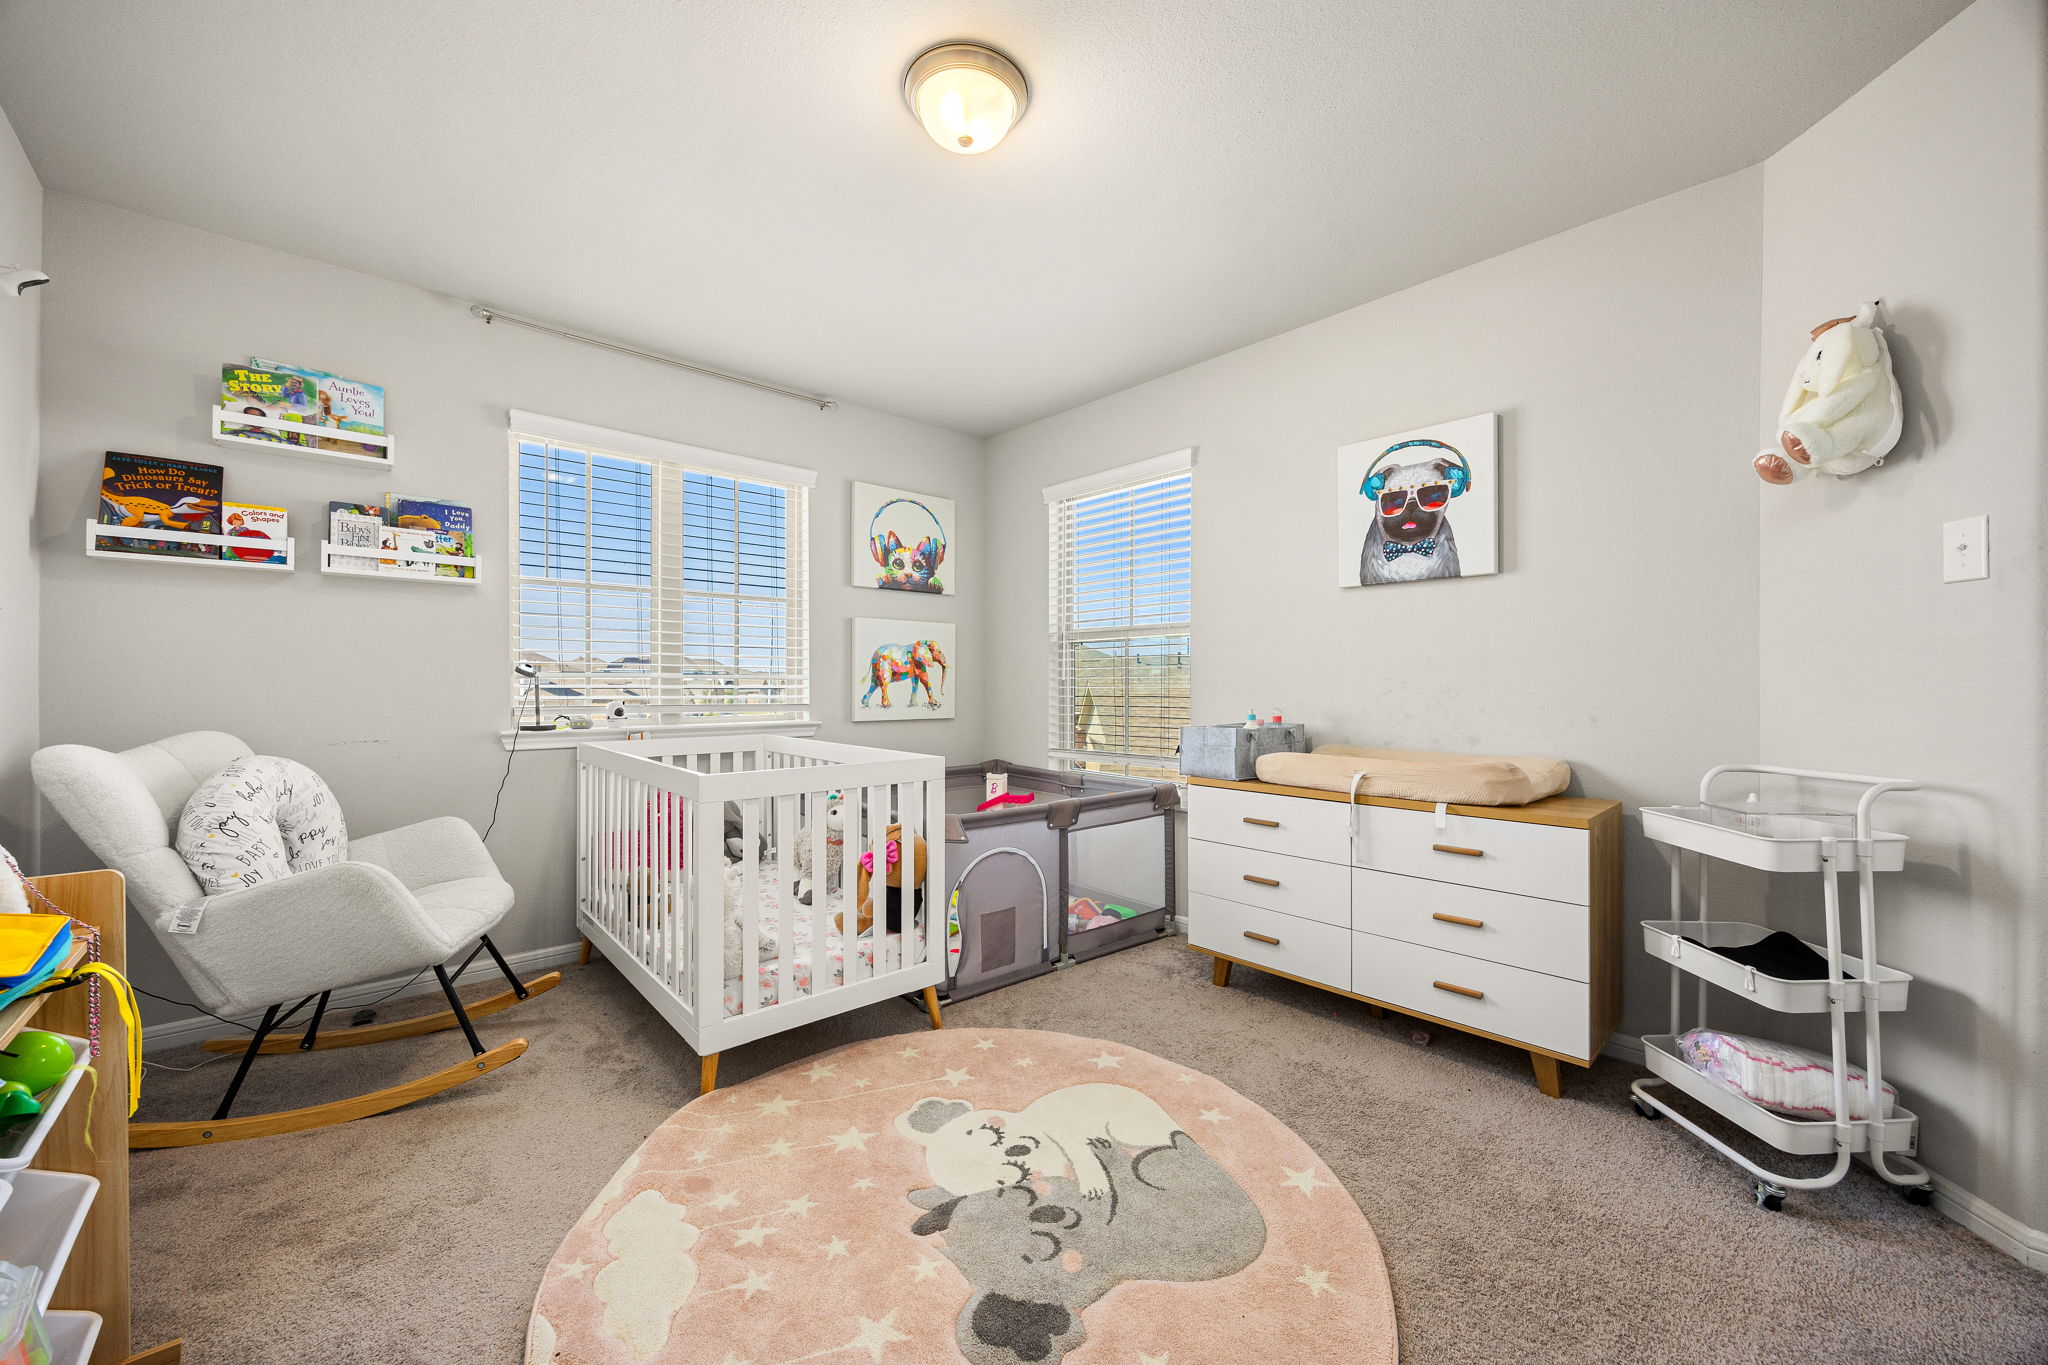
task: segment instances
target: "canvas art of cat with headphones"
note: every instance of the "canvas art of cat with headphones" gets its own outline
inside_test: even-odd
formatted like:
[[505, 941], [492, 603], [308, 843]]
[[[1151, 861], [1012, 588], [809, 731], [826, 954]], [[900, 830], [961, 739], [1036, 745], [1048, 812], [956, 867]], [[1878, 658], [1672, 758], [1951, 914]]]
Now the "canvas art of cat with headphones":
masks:
[[1490, 413], [1339, 447], [1337, 463], [1338, 503], [1337, 574], [1341, 586], [1370, 586], [1498, 573], [1497, 416]]

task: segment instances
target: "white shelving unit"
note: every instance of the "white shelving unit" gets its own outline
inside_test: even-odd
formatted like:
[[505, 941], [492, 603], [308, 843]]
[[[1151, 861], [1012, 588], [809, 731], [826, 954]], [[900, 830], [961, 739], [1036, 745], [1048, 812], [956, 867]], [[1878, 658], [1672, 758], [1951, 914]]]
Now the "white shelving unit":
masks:
[[[0, 1181], [29, 1167], [86, 1074], [82, 1069], [72, 1069], [42, 1100], [42, 1110], [33, 1123], [17, 1124], [0, 1137]], [[90, 1061], [90, 1045], [87, 1039], [58, 1034], [72, 1050], [75, 1065]]]
[[[322, 541], [320, 545], [322, 573], [383, 581], [437, 584], [457, 586], [475, 586], [480, 580], [480, 562], [476, 557], [413, 553], [380, 548], [346, 547]], [[379, 563], [387, 560], [472, 568], [472, 576], [464, 577], [385, 571]], [[362, 562], [364, 568], [339, 567], [335, 560]]]
[[81, 1174], [44, 1170], [21, 1170], [7, 1179], [13, 1189], [0, 1213], [0, 1258], [18, 1266], [36, 1266], [42, 1273], [37, 1296], [38, 1309], [47, 1309], [100, 1184], [96, 1178]]
[[[249, 552], [267, 547], [273, 555], [280, 547], [278, 542], [250, 538], [176, 531], [158, 528], [126, 527], [87, 521], [85, 525], [85, 552], [89, 557], [147, 563], [208, 566], [250, 571], [291, 572], [295, 567], [295, 538], [286, 537], [281, 546], [286, 560], [281, 564], [244, 560], [229, 551]], [[110, 538], [119, 540], [164, 541], [224, 547], [222, 558], [214, 558], [140, 553], [102, 548], [99, 541]]]
[[[395, 439], [387, 434], [381, 435], [313, 425], [287, 419], [236, 413], [216, 405], [212, 410], [211, 438], [218, 444], [304, 458], [388, 469], [393, 465]], [[288, 444], [227, 432], [228, 427], [252, 427], [276, 430], [302, 436], [312, 434], [380, 448], [384, 454], [374, 455], [326, 450], [310, 446]]]
[[71, 1310], [54, 1310], [43, 1315], [44, 1328], [51, 1346], [51, 1365], [87, 1365], [100, 1334], [103, 1320], [95, 1313]]
[[[1704, 775], [1698, 805], [1643, 808], [1644, 833], [1661, 844], [1698, 854], [1697, 920], [1684, 917], [1684, 854], [1675, 853], [1671, 873], [1672, 920], [1643, 922], [1643, 947], [1671, 967], [1670, 1032], [1643, 1037], [1646, 1064], [1655, 1075], [1632, 1084], [1633, 1104], [1647, 1118], [1668, 1117], [1751, 1174], [1758, 1206], [1776, 1211], [1791, 1190], [1826, 1188], [1840, 1182], [1857, 1155], [1910, 1199], [1924, 1204], [1930, 1197], [1929, 1174], [1910, 1158], [1917, 1148], [1917, 1116], [1897, 1104], [1885, 1115], [1880, 1023], [1884, 1014], [1905, 1008], [1911, 975], [1878, 964], [1875, 873], [1903, 868], [1905, 837], [1875, 829], [1870, 815], [1876, 801], [1889, 792], [1918, 789], [1915, 781], [1759, 765], [1723, 765]], [[1780, 1013], [1828, 1013], [1833, 1074], [1832, 1118], [1800, 1120], [1766, 1108], [1686, 1063], [1680, 1052], [1686, 977], [1698, 981], [1695, 1020], [1705, 1026], [1711, 986]], [[1763, 924], [1709, 919], [1706, 867], [1709, 858], [1774, 872], [1820, 872], [1826, 925], [1824, 944], [1807, 944], [1826, 961], [1826, 977], [1808, 980], [1775, 977], [1725, 957], [1713, 949], [1752, 945], [1772, 931]], [[1860, 789], [1853, 811], [1780, 810], [1756, 803], [1715, 805], [1711, 799], [1715, 781], [1729, 774], [1768, 776]], [[1671, 1106], [1653, 1090], [1667, 1084], [1782, 1152], [1835, 1158], [1827, 1173], [1805, 1179], [1779, 1174], [1759, 1165]], [[1848, 1016], [1863, 1016], [1864, 1119], [1852, 1119], [1848, 1096]], [[1844, 952], [1839, 876], [1855, 875], [1859, 957]]]

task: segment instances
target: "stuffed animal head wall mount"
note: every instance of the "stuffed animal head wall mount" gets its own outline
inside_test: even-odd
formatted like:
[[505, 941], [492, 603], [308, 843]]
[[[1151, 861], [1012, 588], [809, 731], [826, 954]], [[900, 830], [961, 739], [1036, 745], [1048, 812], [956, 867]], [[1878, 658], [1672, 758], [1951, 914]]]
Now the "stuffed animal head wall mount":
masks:
[[1877, 465], [1896, 444], [1903, 427], [1902, 403], [1884, 334], [1875, 324], [1877, 303], [1872, 302], [1850, 316], [1831, 319], [1815, 326], [1797, 364], [1779, 415], [1776, 446], [1759, 453], [1751, 463], [1760, 477], [1770, 484], [1787, 486], [1818, 472], [1844, 477]]

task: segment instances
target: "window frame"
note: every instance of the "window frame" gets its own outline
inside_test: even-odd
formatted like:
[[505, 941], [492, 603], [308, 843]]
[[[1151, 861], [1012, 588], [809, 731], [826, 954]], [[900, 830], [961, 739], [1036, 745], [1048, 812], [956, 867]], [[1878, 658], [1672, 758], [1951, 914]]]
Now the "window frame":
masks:
[[[1177, 778], [1178, 731], [1159, 753], [1076, 748], [1072, 742], [1075, 699], [1075, 671], [1067, 664], [1071, 647], [1093, 641], [1183, 640], [1181, 654], [1189, 692], [1188, 711], [1180, 723], [1192, 722], [1194, 453], [1191, 448], [1044, 488], [1048, 519], [1048, 760], [1054, 767]], [[1136, 619], [1113, 625], [1076, 626], [1072, 618], [1074, 577], [1072, 513], [1077, 502], [1107, 494], [1136, 494], [1147, 487], [1185, 480], [1186, 616], [1164, 621]], [[1129, 720], [1125, 721], [1125, 740], [1129, 739]]]
[[[509, 652], [516, 663], [527, 648], [523, 636], [527, 590], [553, 588], [643, 594], [649, 603], [650, 661], [656, 678], [684, 676], [690, 645], [687, 604], [694, 600], [732, 603], [736, 622], [743, 602], [781, 601], [784, 648], [791, 657], [779, 675], [777, 701], [689, 716], [656, 700], [648, 718], [605, 724], [601, 700], [541, 706], [543, 724], [563, 711], [588, 715], [591, 728], [552, 732], [581, 740], [624, 734], [729, 731], [810, 734], [818, 727], [812, 713], [816, 662], [811, 633], [812, 548], [809, 534], [810, 494], [817, 481], [816, 471], [513, 409], [509, 415], [507, 449], [512, 515], [509, 519]], [[657, 467], [649, 525], [649, 568], [647, 584], [609, 583], [594, 577], [587, 561], [580, 579], [528, 574], [524, 563], [523, 444], [582, 455], [589, 470], [599, 456]], [[683, 529], [690, 514], [687, 478], [692, 474], [781, 489], [784, 524], [783, 590], [779, 599], [748, 593], [736, 575], [731, 592], [684, 587], [687, 541]], [[526, 678], [510, 676], [515, 726], [532, 718]], [[550, 733], [514, 730], [500, 732], [512, 741], [528, 745]], [[735, 489], [735, 574], [739, 573], [740, 494]], [[586, 597], [585, 622], [596, 616]], [[663, 666], [664, 654], [675, 661], [672, 669]]]

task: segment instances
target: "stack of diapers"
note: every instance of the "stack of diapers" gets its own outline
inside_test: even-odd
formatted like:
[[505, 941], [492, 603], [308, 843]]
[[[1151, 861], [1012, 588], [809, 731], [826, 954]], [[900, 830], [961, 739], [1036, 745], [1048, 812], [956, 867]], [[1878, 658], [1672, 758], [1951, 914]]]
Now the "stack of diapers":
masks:
[[[1833, 1073], [1829, 1058], [1785, 1044], [1706, 1029], [1693, 1029], [1678, 1038], [1679, 1055], [1693, 1068], [1760, 1105], [1795, 1118], [1833, 1120]], [[1848, 1117], [1859, 1122], [1869, 1118], [1866, 1077], [1853, 1068], [1847, 1078]], [[1883, 1118], [1890, 1118], [1897, 1097], [1893, 1086], [1882, 1085]]]
[[1357, 787], [1359, 795], [1478, 806], [1523, 805], [1564, 791], [1571, 780], [1570, 766], [1561, 760], [1529, 757], [1508, 757], [1323, 745], [1308, 753], [1270, 753], [1257, 759], [1257, 778], [1268, 783], [1349, 793], [1358, 772], [1367, 774]]

